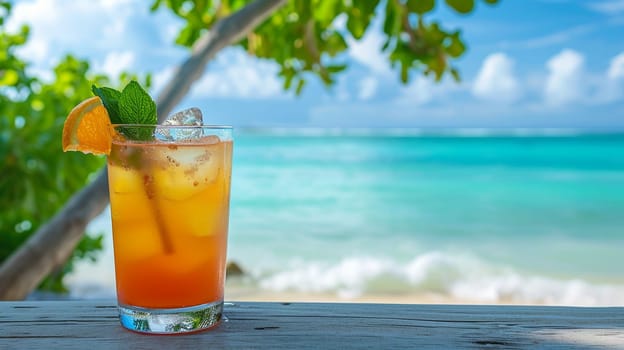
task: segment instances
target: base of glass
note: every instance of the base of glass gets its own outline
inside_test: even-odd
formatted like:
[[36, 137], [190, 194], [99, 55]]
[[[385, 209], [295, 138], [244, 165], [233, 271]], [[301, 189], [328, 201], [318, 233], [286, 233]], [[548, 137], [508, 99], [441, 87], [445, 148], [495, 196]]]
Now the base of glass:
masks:
[[191, 307], [167, 309], [157, 309], [145, 308], [123, 305], [118, 305], [120, 320], [122, 326], [132, 331], [148, 334], [177, 334], [201, 331], [217, 325], [221, 320], [223, 316], [223, 301], [199, 305]]

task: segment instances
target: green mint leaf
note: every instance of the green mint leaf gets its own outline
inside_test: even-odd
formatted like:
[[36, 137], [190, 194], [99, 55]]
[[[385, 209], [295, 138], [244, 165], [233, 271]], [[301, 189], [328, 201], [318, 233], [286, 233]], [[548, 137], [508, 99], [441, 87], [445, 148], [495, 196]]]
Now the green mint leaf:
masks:
[[134, 140], [151, 140], [153, 137], [153, 133], [157, 119], [157, 111], [156, 104], [146, 91], [135, 81], [131, 81], [121, 92], [111, 88], [105, 87], [99, 88], [94, 85], [92, 87], [92, 92], [101, 99], [109, 115], [112, 124], [141, 124], [153, 126], [154, 127], [136, 128], [124, 128], [119, 130], [127, 137]]
[[119, 107], [119, 99], [122, 93], [112, 88], [104, 87], [99, 88], [92, 84], [92, 92], [102, 100], [103, 104], [107, 111], [109, 115], [112, 124], [123, 124], [122, 120]]
[[154, 130], [157, 120], [157, 109], [155, 103], [147, 92], [135, 81], [131, 81], [123, 90], [119, 99], [119, 107], [121, 119], [124, 124], [138, 124], [153, 125], [154, 127], [136, 128], [129, 128], [124, 134], [131, 139], [140, 140], [152, 140]]
[[157, 117], [156, 104], [145, 90], [135, 81], [131, 81], [123, 90], [119, 99], [119, 108], [121, 118], [124, 124], [150, 124], [155, 125], [157, 122]]

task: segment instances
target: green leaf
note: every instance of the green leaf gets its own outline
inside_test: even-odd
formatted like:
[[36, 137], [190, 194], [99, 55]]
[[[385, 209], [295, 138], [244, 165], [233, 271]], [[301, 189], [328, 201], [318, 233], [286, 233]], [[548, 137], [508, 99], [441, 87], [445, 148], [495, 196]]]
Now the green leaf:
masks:
[[348, 46], [346, 42], [340, 33], [336, 32], [332, 32], [326, 39], [326, 50], [328, 54], [332, 57], [346, 50]]
[[498, 3], [500, 1], [498, 0], [482, 0], [488, 4], [493, 5]]
[[344, 71], [347, 67], [347, 65], [345, 64], [338, 64], [334, 65], [330, 65], [326, 67], [327, 71], [330, 73], [338, 73]]
[[296, 89], [296, 95], [300, 95], [302, 91], [305, 84], [305, 80], [303, 79], [299, 79]]
[[408, 0], [407, 3], [407, 8], [408, 8], [410, 12], [414, 12], [418, 14], [424, 14], [433, 10], [435, 6], [435, 0]]
[[400, 76], [402, 83], [406, 84], [408, 82], [409, 78], [408, 71], [408, 67], [407, 65], [403, 63], [401, 66]]
[[[360, 17], [355, 15], [350, 15], [347, 20], [347, 28], [351, 34], [355, 39], [360, 39], [364, 35], [366, 28], [367, 24], [365, 20]], [[360, 11], [356, 9], [355, 11]]]
[[19, 73], [13, 70], [6, 70], [4, 71], [0, 70], [0, 86], [8, 86], [15, 85], [19, 80]]
[[285, 90], [289, 90], [291, 86], [295, 73], [289, 70], [283, 72], [284, 80], [284, 84], [283, 86]]
[[450, 72], [452, 76], [456, 82], [460, 82], [461, 81], [461, 77], [459, 71], [455, 68], [454, 67], [450, 69]]
[[462, 14], [466, 14], [472, 11], [474, 7], [474, 0], [445, 0], [446, 4], [452, 8], [456, 11]]
[[347, 28], [356, 40], [362, 38], [375, 14], [375, 10], [380, 0], [361, 0], [356, 2], [355, 6], [350, 7], [346, 12], [348, 16], [347, 21]]
[[191, 46], [196, 38], [197, 38], [197, 32], [194, 28], [189, 25], [187, 25], [178, 35], [178, 36], [175, 41], [177, 45], [178, 44], [184, 46]]
[[342, 2], [341, 0], [324, 0], [319, 3], [314, 12], [314, 16], [317, 20], [323, 24], [327, 25], [331, 23], [337, 15], [341, 12], [340, 9]]
[[121, 124], [123, 123], [122, 119], [120, 115], [119, 100], [122, 93], [112, 88], [104, 87], [99, 88], [94, 85], [92, 87], [92, 92], [102, 100], [104, 106], [107, 110], [112, 124]]
[[450, 44], [446, 49], [446, 51], [451, 57], [456, 58], [460, 56], [465, 52], [466, 48], [464, 44], [460, 38], [459, 39], [459, 34], [458, 32], [450, 36], [451, 40]]
[[[149, 95], [137, 82], [133, 80], [124, 88], [119, 99], [119, 107], [121, 120], [123, 124], [134, 124], [155, 125], [157, 122], [157, 115], [156, 104]], [[137, 140], [148, 140], [152, 139], [153, 132], [154, 128], [126, 128], [124, 134], [129, 138]]]
[[386, 12], [383, 27], [383, 31], [389, 36], [398, 36], [401, 32], [402, 26], [401, 19], [403, 15], [404, 8], [398, 4], [394, 1], [387, 1], [386, 6]]
[[154, 1], [150, 8], [151, 13], [152, 12], [154, 12], [158, 9], [162, 2], [162, 0], [157, 0], [155, 1]]
[[313, 13], [312, 5], [312, 1], [308, 0], [296, 0], [295, 2], [294, 0], [295, 8], [295, 9], [299, 17], [299, 20], [304, 23], [308, 21], [311, 17]]
[[424, 27], [424, 31], [423, 35], [428, 43], [437, 46], [441, 45], [448, 34], [442, 30], [437, 22], [433, 22], [430, 26]]
[[119, 107], [121, 120], [125, 124], [156, 124], [157, 120], [156, 105], [150, 96], [137, 82], [133, 80], [124, 88], [119, 99]]

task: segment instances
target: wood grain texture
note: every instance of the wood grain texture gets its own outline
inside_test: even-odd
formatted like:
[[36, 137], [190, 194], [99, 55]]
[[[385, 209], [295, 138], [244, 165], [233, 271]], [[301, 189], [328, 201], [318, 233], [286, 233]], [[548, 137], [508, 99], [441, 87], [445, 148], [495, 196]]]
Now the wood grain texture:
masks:
[[225, 310], [228, 320], [212, 330], [183, 336], [151, 336], [136, 334], [125, 330], [119, 325], [116, 307], [112, 302], [77, 301], [23, 302], [0, 302], [0, 349], [125, 349], [184, 349], [188, 348], [251, 349], [301, 349], [400, 349], [624, 349], [624, 307], [600, 308], [520, 306], [419, 305], [323, 303], [242, 303], [227, 304]]

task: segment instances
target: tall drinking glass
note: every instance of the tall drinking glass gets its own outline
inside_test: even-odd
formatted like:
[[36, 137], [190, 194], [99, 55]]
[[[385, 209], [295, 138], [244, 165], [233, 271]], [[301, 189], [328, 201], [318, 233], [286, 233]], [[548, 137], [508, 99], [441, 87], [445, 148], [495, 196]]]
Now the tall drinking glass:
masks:
[[232, 150], [233, 146], [232, 131], [230, 127], [190, 126], [115, 125], [116, 133], [108, 160], [108, 173], [113, 235], [117, 297], [121, 324], [128, 329], [143, 333], [172, 334], [197, 331], [215, 326], [222, 319], [228, 224]]

